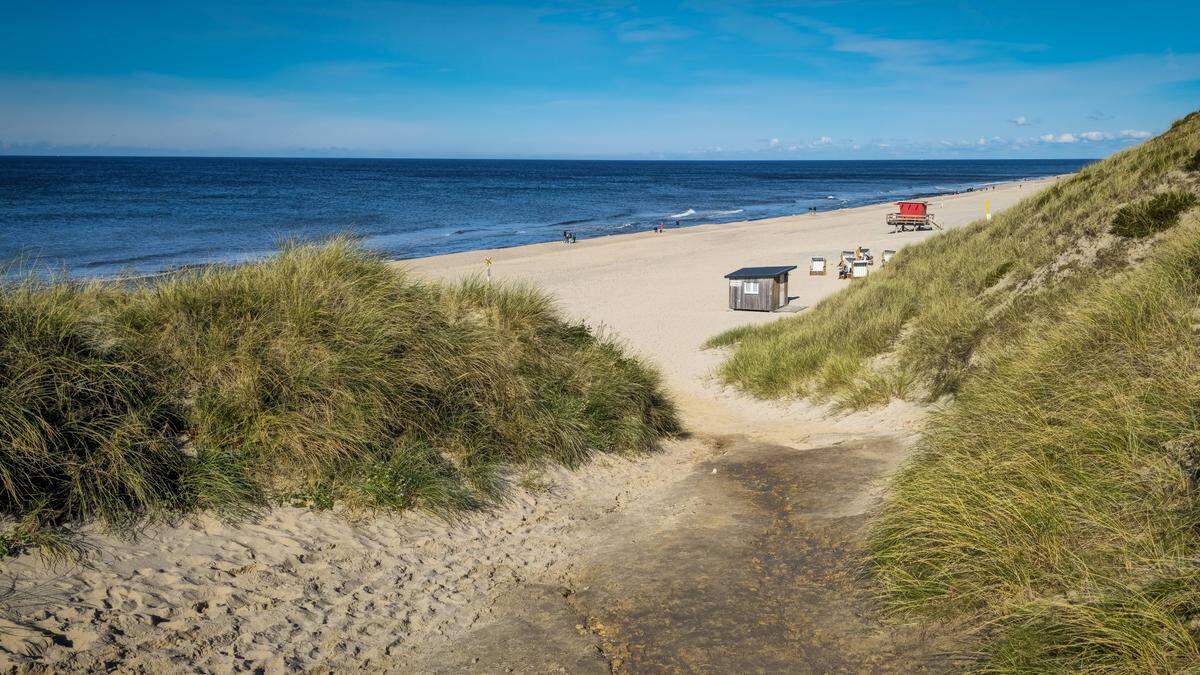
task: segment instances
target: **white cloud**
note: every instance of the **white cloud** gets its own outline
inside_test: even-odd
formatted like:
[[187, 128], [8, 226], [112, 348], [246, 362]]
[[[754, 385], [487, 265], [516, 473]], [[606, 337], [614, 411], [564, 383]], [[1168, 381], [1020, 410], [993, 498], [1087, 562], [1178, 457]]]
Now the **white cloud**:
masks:
[[1127, 129], [1116, 133], [1094, 130], [1073, 133], [1051, 134], [1045, 134], [1039, 137], [1042, 142], [1060, 144], [1064, 143], [1091, 142], [1095, 143], [1122, 140], [1139, 140], [1148, 138], [1152, 135], [1149, 131]]
[[781, 143], [780, 138], [771, 138], [768, 143], [769, 147], [778, 147]]
[[821, 136], [813, 142], [812, 145], [817, 146], [830, 145], [833, 141], [832, 137], [827, 136]]
[[1015, 125], [1020, 126], [1028, 126], [1031, 122], [1025, 115], [1020, 115], [1011, 119], [1010, 122]]

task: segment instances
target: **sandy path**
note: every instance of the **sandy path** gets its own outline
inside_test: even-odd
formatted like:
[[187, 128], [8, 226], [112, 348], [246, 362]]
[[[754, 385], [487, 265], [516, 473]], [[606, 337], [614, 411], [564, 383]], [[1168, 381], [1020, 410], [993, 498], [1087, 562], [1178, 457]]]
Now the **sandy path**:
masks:
[[[491, 255], [495, 278], [530, 281], [559, 297], [565, 312], [617, 332], [634, 350], [661, 367], [694, 435], [669, 443], [663, 452], [635, 462], [604, 458], [575, 473], [555, 468], [535, 478], [545, 488], [522, 492], [508, 505], [452, 525], [415, 515], [371, 517], [351, 525], [340, 515], [279, 508], [254, 525], [231, 527], [207, 520], [156, 529], [132, 544], [95, 534], [102, 555], [90, 569], [51, 569], [29, 555], [12, 561], [2, 570], [15, 592], [0, 595], [0, 607], [11, 621], [0, 627], [0, 667], [21, 671], [209, 672], [307, 670], [589, 672], [616, 670], [776, 670], [797, 666], [824, 671], [937, 668], [935, 642], [878, 624], [854, 574], [865, 519], [878, 498], [879, 479], [897, 466], [920, 410], [900, 402], [869, 414], [832, 419], [806, 404], [762, 404], [719, 389], [707, 377], [722, 355], [697, 350], [701, 341], [725, 328], [784, 316], [727, 311], [724, 273], [746, 264], [805, 264], [811, 254], [832, 257], [844, 247], [898, 248], [929, 234], [888, 235], [882, 219], [889, 207], [878, 206], [750, 223], [715, 225], [586, 241], [447, 256], [403, 263], [418, 274], [447, 279], [481, 271], [481, 258]], [[1047, 183], [1042, 181], [933, 200], [940, 222], [956, 227], [982, 214], [984, 199], [997, 211]], [[793, 309], [811, 304], [846, 282], [802, 274], [792, 279]]]
[[[777, 320], [786, 315], [728, 311], [725, 273], [742, 266], [798, 264], [789, 288], [793, 312], [811, 305], [849, 282], [806, 274], [808, 258], [817, 254], [833, 261], [843, 248], [897, 249], [934, 233], [889, 233], [883, 221], [890, 204], [731, 225], [709, 225], [673, 231], [429, 258], [404, 265], [416, 273], [450, 280], [481, 271], [483, 257], [493, 258], [493, 278], [526, 281], [555, 294], [568, 314], [614, 331], [662, 371], [682, 410], [696, 461], [658, 479], [658, 490], [593, 531], [588, 551], [553, 568], [540, 581], [498, 597], [496, 618], [476, 626], [453, 650], [427, 649], [414, 662], [420, 669], [441, 672], [611, 672], [774, 672], [799, 670], [813, 672], [941, 671], [952, 668], [953, 637], [883, 624], [858, 575], [868, 516], [880, 499], [882, 481], [903, 459], [922, 410], [899, 401], [877, 411], [834, 418], [808, 403], [764, 404], [718, 387], [710, 376], [723, 354], [698, 348], [709, 337], [729, 327]], [[934, 200], [934, 211], [945, 228], [958, 227], [983, 215], [985, 202], [996, 212], [1054, 181], [1050, 179]]]

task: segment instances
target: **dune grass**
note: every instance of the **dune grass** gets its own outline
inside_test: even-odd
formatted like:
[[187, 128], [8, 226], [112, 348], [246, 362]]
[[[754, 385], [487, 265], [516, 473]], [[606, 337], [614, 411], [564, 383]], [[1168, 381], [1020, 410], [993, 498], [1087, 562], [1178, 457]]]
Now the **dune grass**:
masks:
[[1166, 672], [1200, 664], [1197, 618], [1200, 614], [1200, 501], [1196, 481], [1200, 474], [1200, 349], [1196, 311], [1200, 304], [1200, 221], [1193, 219], [1176, 239], [1135, 270], [1099, 284], [1053, 320], [1044, 320], [965, 384], [952, 405], [932, 418], [915, 457], [892, 482], [890, 497], [872, 533], [873, 565], [889, 603], [898, 610], [933, 616], [982, 614], [993, 619], [994, 667], [1001, 669], [1067, 669]]
[[531, 289], [472, 280], [446, 286], [417, 281], [344, 240], [326, 246], [295, 246], [260, 264], [189, 271], [155, 282], [123, 285], [25, 280], [8, 284], [0, 295], [0, 511], [11, 520], [53, 526], [94, 521], [124, 532], [148, 521], [203, 510], [236, 520], [276, 503], [397, 509], [421, 508], [445, 514], [494, 502], [509, 485], [507, 466], [547, 460], [575, 466], [594, 453], [640, 453], [678, 425], [654, 371], [624, 354], [615, 342], [559, 318], [549, 298]]
[[1157, 194], [1148, 199], [1123, 206], [1117, 213], [1113, 221], [1112, 230], [1115, 234], [1135, 238], [1146, 237], [1171, 228], [1178, 222], [1179, 215], [1194, 206], [1197, 202], [1196, 196], [1189, 192], [1176, 190]]
[[[1125, 268], [1148, 242], [1136, 241], [1143, 229], [1165, 231], [1195, 204], [1196, 175], [1186, 168], [1200, 148], [1200, 114], [1193, 114], [1162, 136], [1088, 167], [987, 221], [979, 221], [902, 249], [890, 264], [802, 314], [768, 324], [734, 329], [708, 340], [707, 347], [734, 347], [717, 374], [724, 382], [763, 398], [806, 396], [822, 401], [862, 397], [863, 376], [874, 356], [898, 355], [922, 384], [918, 389], [932, 398], [955, 392], [962, 380], [993, 346], [1002, 345], [1021, 333], [1031, 318], [1055, 312], [1064, 298]], [[1131, 236], [1115, 236], [1113, 230], [1126, 231]]]
[[760, 396], [815, 395], [851, 408], [875, 405], [906, 389], [895, 385], [897, 373], [912, 380], [908, 395], [953, 396], [930, 418], [913, 457], [891, 481], [889, 496], [869, 535], [870, 570], [885, 605], [899, 617], [952, 621], [973, 628], [986, 669], [1002, 672], [1171, 672], [1200, 669], [1200, 326], [1200, 164], [1200, 112], [1181, 120], [1163, 135], [1087, 168], [987, 222], [978, 222], [902, 250], [891, 266], [829, 298], [804, 315], [719, 336], [711, 343], [735, 348], [720, 374], [728, 382]]

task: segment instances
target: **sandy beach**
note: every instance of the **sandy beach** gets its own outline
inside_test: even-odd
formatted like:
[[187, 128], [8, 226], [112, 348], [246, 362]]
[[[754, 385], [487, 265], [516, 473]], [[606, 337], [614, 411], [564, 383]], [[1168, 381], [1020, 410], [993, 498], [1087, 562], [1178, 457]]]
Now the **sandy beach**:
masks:
[[[660, 369], [690, 432], [650, 457], [633, 460], [604, 458], [573, 472], [559, 468], [529, 469], [511, 503], [451, 524], [419, 514], [357, 517], [280, 507], [253, 525], [229, 526], [208, 518], [152, 529], [133, 543], [92, 532], [97, 554], [87, 569], [49, 567], [28, 555], [6, 565], [7, 613], [18, 619], [2, 625], [0, 667], [21, 671], [114, 670], [125, 672], [339, 670], [462, 672], [606, 672], [628, 670], [727, 670], [749, 662], [768, 672], [804, 664], [808, 670], [939, 669], [942, 638], [880, 623], [855, 576], [858, 542], [884, 477], [902, 461], [923, 409], [904, 401], [850, 416], [834, 416], [806, 402], [763, 403], [722, 388], [711, 377], [724, 354], [699, 348], [706, 339], [728, 328], [792, 317], [850, 282], [806, 273], [809, 259], [862, 245], [878, 254], [934, 236], [935, 232], [890, 233], [884, 218], [895, 206], [887, 204], [756, 221], [699, 226], [441, 256], [396, 263], [416, 276], [448, 280], [483, 273], [489, 257], [494, 280], [530, 283], [555, 296], [566, 315], [607, 330]], [[756, 265], [794, 265], [788, 308], [776, 313], [733, 312], [726, 307], [728, 271]], [[1054, 183], [1050, 177], [930, 199], [932, 211], [947, 230], [999, 211]]]
[[[570, 246], [559, 242], [441, 256], [397, 263], [417, 274], [442, 280], [484, 273], [484, 258], [491, 258], [493, 279], [530, 283], [555, 296], [567, 315], [611, 330], [661, 370], [692, 424], [707, 431], [759, 425], [755, 417], [762, 404], [751, 405], [713, 384], [709, 376], [724, 356], [717, 350], [702, 351], [699, 347], [707, 338], [740, 325], [773, 321], [800, 311], [851, 282], [837, 279], [833, 267], [841, 250], [864, 246], [878, 255], [885, 249], [897, 249], [934, 235], [936, 231], [890, 233], [884, 219], [896, 206], [890, 203], [763, 220], [668, 229], [664, 234], [645, 232], [584, 240]], [[797, 265], [789, 284], [790, 304], [779, 312], [769, 313], [729, 311], [725, 274], [743, 266]], [[930, 198], [930, 210], [945, 229], [954, 228], [983, 217], [988, 204], [994, 214], [1053, 182], [1055, 178], [1000, 184], [994, 189]], [[831, 271], [824, 276], [808, 276], [808, 263], [812, 256], [826, 256]], [[778, 418], [764, 420], [763, 431], [780, 430]], [[808, 408], [806, 404], [790, 405], [789, 418]]]

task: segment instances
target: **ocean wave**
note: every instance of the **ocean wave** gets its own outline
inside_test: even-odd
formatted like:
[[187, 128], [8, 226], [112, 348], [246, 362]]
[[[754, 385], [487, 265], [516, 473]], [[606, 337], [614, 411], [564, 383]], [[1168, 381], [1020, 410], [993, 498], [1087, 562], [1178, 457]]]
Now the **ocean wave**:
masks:
[[684, 211], [680, 213], [667, 216], [667, 218], [672, 219], [683, 219], [695, 216], [696, 212], [693, 208], [689, 208]]
[[722, 210], [715, 210], [707, 213], [707, 215], [712, 216], [717, 216], [732, 215], [742, 213], [744, 209], [740, 209]]
[[590, 222], [595, 218], [581, 218], [579, 219], [573, 219], [560, 221], [552, 224], [553, 226], [572, 225]]

